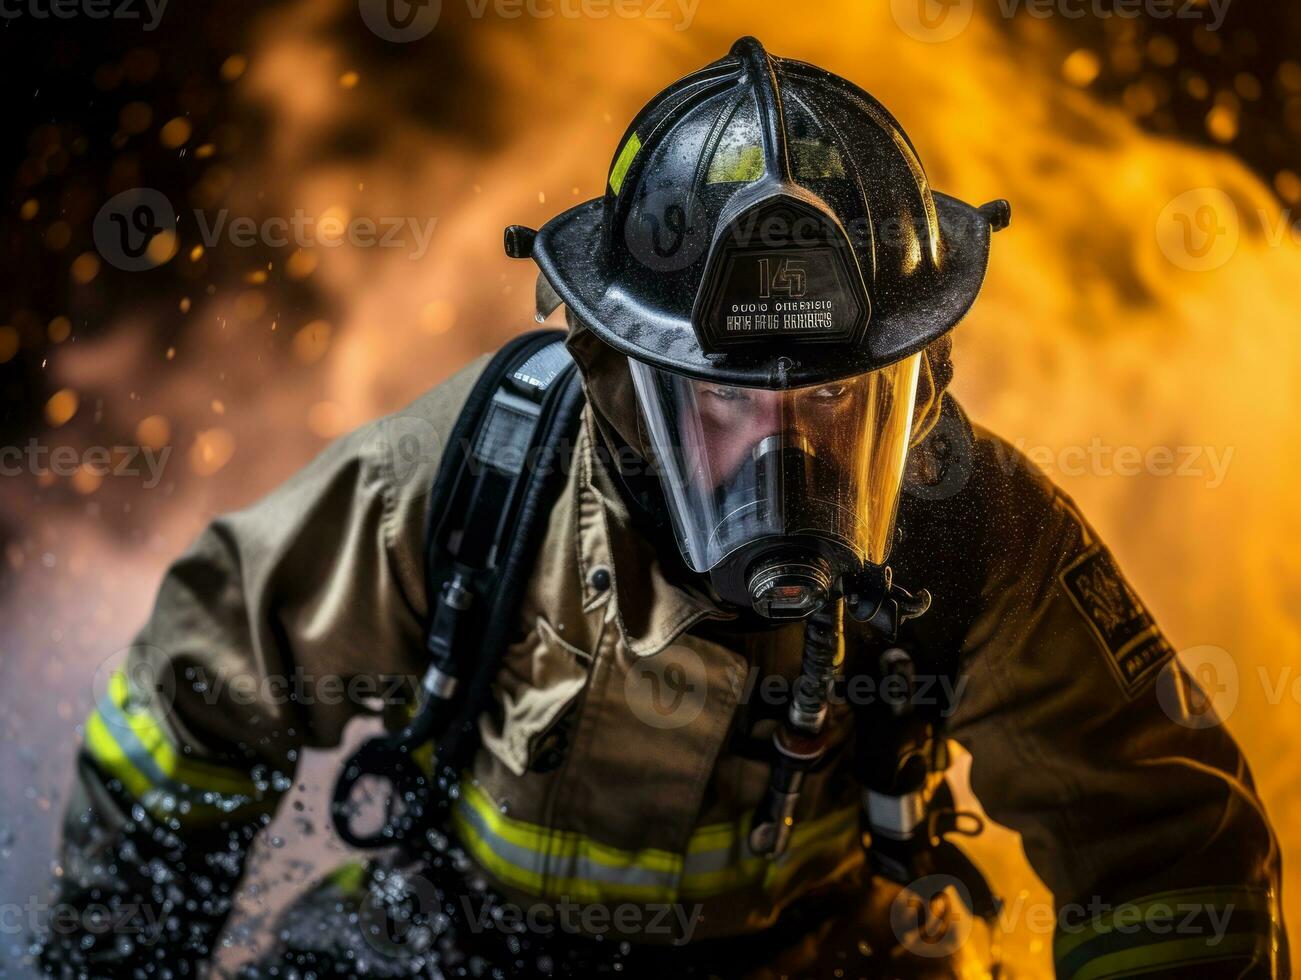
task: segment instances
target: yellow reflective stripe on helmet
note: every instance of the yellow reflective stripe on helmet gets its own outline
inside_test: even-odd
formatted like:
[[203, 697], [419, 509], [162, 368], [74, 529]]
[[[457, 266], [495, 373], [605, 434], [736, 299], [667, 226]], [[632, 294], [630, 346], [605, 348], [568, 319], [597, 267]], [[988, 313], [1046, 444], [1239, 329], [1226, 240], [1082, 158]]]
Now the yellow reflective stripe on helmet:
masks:
[[[711, 158], [706, 178], [706, 184], [756, 181], [765, 174], [765, 164], [762, 147], [757, 144], [724, 144]], [[796, 176], [803, 179], [845, 178], [846, 172], [839, 148], [832, 144], [812, 139], [800, 139], [790, 144]]]
[[609, 184], [616, 197], [620, 192], [623, 181], [631, 165], [641, 146], [639, 136], [634, 132], [624, 145], [617, 157], [610, 174]]
[[1267, 963], [1278, 925], [1273, 896], [1262, 888], [1195, 888], [1150, 895], [1112, 907], [1075, 927], [1064, 918], [1054, 941], [1054, 958], [1058, 975], [1073, 980], [1100, 980], [1163, 967], [1181, 967], [1230, 959], [1254, 958]]
[[756, 144], [751, 145], [724, 145], [712, 157], [706, 179], [707, 184], [735, 182], [751, 182], [763, 176], [765, 167], [762, 148]]
[[462, 843], [478, 863], [501, 882], [547, 897], [589, 901], [619, 899], [654, 902], [711, 896], [749, 885], [777, 889], [814, 856], [829, 853], [848, 853], [855, 846], [858, 832], [858, 806], [842, 809], [797, 827], [789, 851], [774, 862], [751, 854], [746, 844], [750, 819], [701, 827], [691, 836], [685, 856], [658, 849], [624, 850], [570, 831], [554, 831], [506, 816], [483, 789], [466, 779], [452, 815], [453, 825]]
[[846, 178], [846, 173], [839, 147], [831, 143], [809, 139], [795, 140], [792, 146], [796, 176], [804, 180], [815, 179]]

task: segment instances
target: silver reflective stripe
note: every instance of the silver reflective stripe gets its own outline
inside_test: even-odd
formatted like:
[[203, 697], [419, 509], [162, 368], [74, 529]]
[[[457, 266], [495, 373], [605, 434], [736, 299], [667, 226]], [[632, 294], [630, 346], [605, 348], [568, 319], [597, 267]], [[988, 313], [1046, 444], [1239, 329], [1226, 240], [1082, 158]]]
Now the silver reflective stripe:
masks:
[[175, 810], [179, 802], [206, 805], [227, 813], [232, 812], [253, 798], [249, 796], [218, 793], [176, 781], [164, 772], [156, 760], [139, 740], [125, 713], [113, 700], [111, 696], [105, 695], [98, 704], [98, 711], [112, 737], [129, 761], [151, 784], [152, 788], [140, 802], [148, 809], [156, 813], [168, 813]]
[[[647, 867], [636, 853], [627, 852], [625, 861], [613, 856], [609, 861], [563, 848], [540, 849], [513, 841], [493, 828], [489, 813], [482, 811], [481, 806], [495, 806], [489, 798], [474, 791], [463, 793], [456, 803], [456, 815], [494, 857], [518, 870], [543, 879], [577, 879], [609, 887], [654, 888], [667, 895], [679, 894], [682, 888], [699, 890], [701, 877], [734, 871], [742, 877], [717, 884], [718, 892], [764, 880], [769, 868], [801, 865], [819, 845], [858, 825], [859, 813], [856, 807], [835, 811], [816, 822], [821, 831], [775, 860], [757, 862], [746, 846], [743, 825], [738, 825], [729, 840], [713, 848], [693, 850], [682, 856], [657, 852], [660, 867]], [[662, 866], [665, 860], [673, 863], [668, 867]]]
[[753, 854], [748, 845], [748, 822], [738, 825], [736, 838], [724, 846], [715, 849], [690, 851], [684, 857], [684, 877], [723, 871], [757, 857], [764, 857], [763, 867], [781, 867], [802, 862], [818, 844], [845, 832], [858, 823], [859, 813], [852, 806], [846, 809], [834, 811], [815, 821], [810, 821], [802, 826], [808, 827], [809, 823], [816, 823], [820, 829], [818, 836], [794, 843], [781, 855], [771, 858]]
[[895, 839], [904, 840], [912, 837], [917, 827], [925, 821], [929, 794], [922, 790], [899, 796], [889, 796], [866, 789], [863, 794], [863, 801], [872, 834], [881, 834]]
[[179, 795], [186, 795], [185, 789], [179, 784], [174, 783], [161, 769], [154, 758], [139, 741], [125, 714], [109, 695], [104, 695], [97, 707], [102, 719], [110, 729], [113, 738], [131, 763], [154, 787], [172, 789]]
[[579, 878], [605, 884], [645, 886], [672, 889], [677, 883], [680, 872], [655, 870], [633, 865], [615, 866], [600, 864], [582, 855], [577, 855], [564, 863], [569, 866], [562, 871], [557, 866], [557, 855], [551, 855], [512, 843], [494, 832], [474, 805], [463, 797], [457, 802], [460, 814], [490, 846], [494, 854], [518, 868], [536, 874]]

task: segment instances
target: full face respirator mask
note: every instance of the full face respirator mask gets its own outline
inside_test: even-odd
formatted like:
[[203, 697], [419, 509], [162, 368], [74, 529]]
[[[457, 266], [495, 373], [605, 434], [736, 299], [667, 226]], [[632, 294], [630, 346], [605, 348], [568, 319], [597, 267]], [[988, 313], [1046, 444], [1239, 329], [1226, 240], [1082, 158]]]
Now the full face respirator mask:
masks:
[[886, 367], [825, 383], [775, 390], [694, 379], [631, 359], [630, 365], [637, 398], [681, 552], [690, 569], [707, 576], [721, 600], [771, 619], [803, 618], [824, 603], [844, 574], [887, 561], [910, 435], [920, 356], [916, 353]]

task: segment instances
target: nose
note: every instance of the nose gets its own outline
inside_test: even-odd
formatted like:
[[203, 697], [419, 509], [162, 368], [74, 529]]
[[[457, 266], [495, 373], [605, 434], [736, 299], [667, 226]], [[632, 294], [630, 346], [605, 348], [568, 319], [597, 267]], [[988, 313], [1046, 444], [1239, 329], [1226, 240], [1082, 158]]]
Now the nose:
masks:
[[743, 408], [731, 418], [726, 439], [733, 448], [734, 457], [731, 461], [732, 465], [753, 454], [765, 440], [782, 432], [784, 426], [780, 392], [754, 390], [743, 404]]
[[755, 450], [765, 439], [782, 431], [781, 393], [756, 389], [746, 389], [744, 397], [733, 400], [709, 402], [709, 412], [702, 419], [704, 441], [711, 459], [711, 468], [720, 480], [733, 473]]
[[755, 390], [747, 404], [747, 410], [738, 422], [737, 441], [748, 449], [752, 449], [767, 437], [780, 433], [783, 427], [782, 410], [782, 396], [780, 392]]

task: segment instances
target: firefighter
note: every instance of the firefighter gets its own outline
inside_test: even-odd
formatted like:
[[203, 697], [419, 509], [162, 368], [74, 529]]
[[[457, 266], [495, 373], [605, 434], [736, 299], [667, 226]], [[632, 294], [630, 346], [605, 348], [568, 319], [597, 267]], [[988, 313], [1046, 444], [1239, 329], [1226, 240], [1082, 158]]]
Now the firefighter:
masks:
[[[968, 975], [985, 956], [960, 922], [998, 912], [979, 875], [947, 838], [979, 824], [957, 810], [943, 776], [950, 739], [972, 753], [971, 786], [989, 817], [1015, 831], [1058, 906], [1054, 956], [1059, 977], [1286, 975], [1280, 910], [1278, 848], [1242, 755], [1222, 725], [1197, 723], [1201, 695], [1104, 545], [1071, 502], [1000, 438], [970, 422], [950, 393], [950, 332], [975, 301], [1007, 204], [973, 207], [931, 189], [912, 145], [890, 113], [854, 84], [808, 64], [773, 57], [751, 38], [657, 96], [634, 120], [616, 150], [603, 197], [572, 208], [539, 230], [508, 229], [508, 252], [539, 264], [539, 315], [566, 309], [566, 348], [582, 375], [582, 417], [536, 534], [499, 658], [473, 650], [492, 671], [464, 765], [442, 775], [412, 734], [384, 744], [427, 757], [416, 786], [442, 803], [382, 860], [341, 869], [290, 908], [250, 976], [419, 975]], [[40, 960], [54, 976], [192, 976], [212, 957], [254, 837], [292, 786], [302, 750], [337, 746], [350, 719], [380, 713], [399, 732], [412, 714], [378, 708], [392, 679], [425, 679], [420, 705], [449, 703], [474, 682], [450, 669], [478, 640], [434, 643], [439, 615], [468, 605], [472, 587], [431, 581], [424, 534], [449, 516], [426, 512], [429, 487], [462, 447], [457, 424], [491, 366], [483, 358], [396, 415], [344, 437], [269, 498], [216, 521], [166, 575], [153, 613], [86, 726], [56, 886], [60, 903], [136, 910], [135, 929], [49, 931]], [[546, 382], [519, 368], [490, 433], [509, 446], [511, 419]]]

